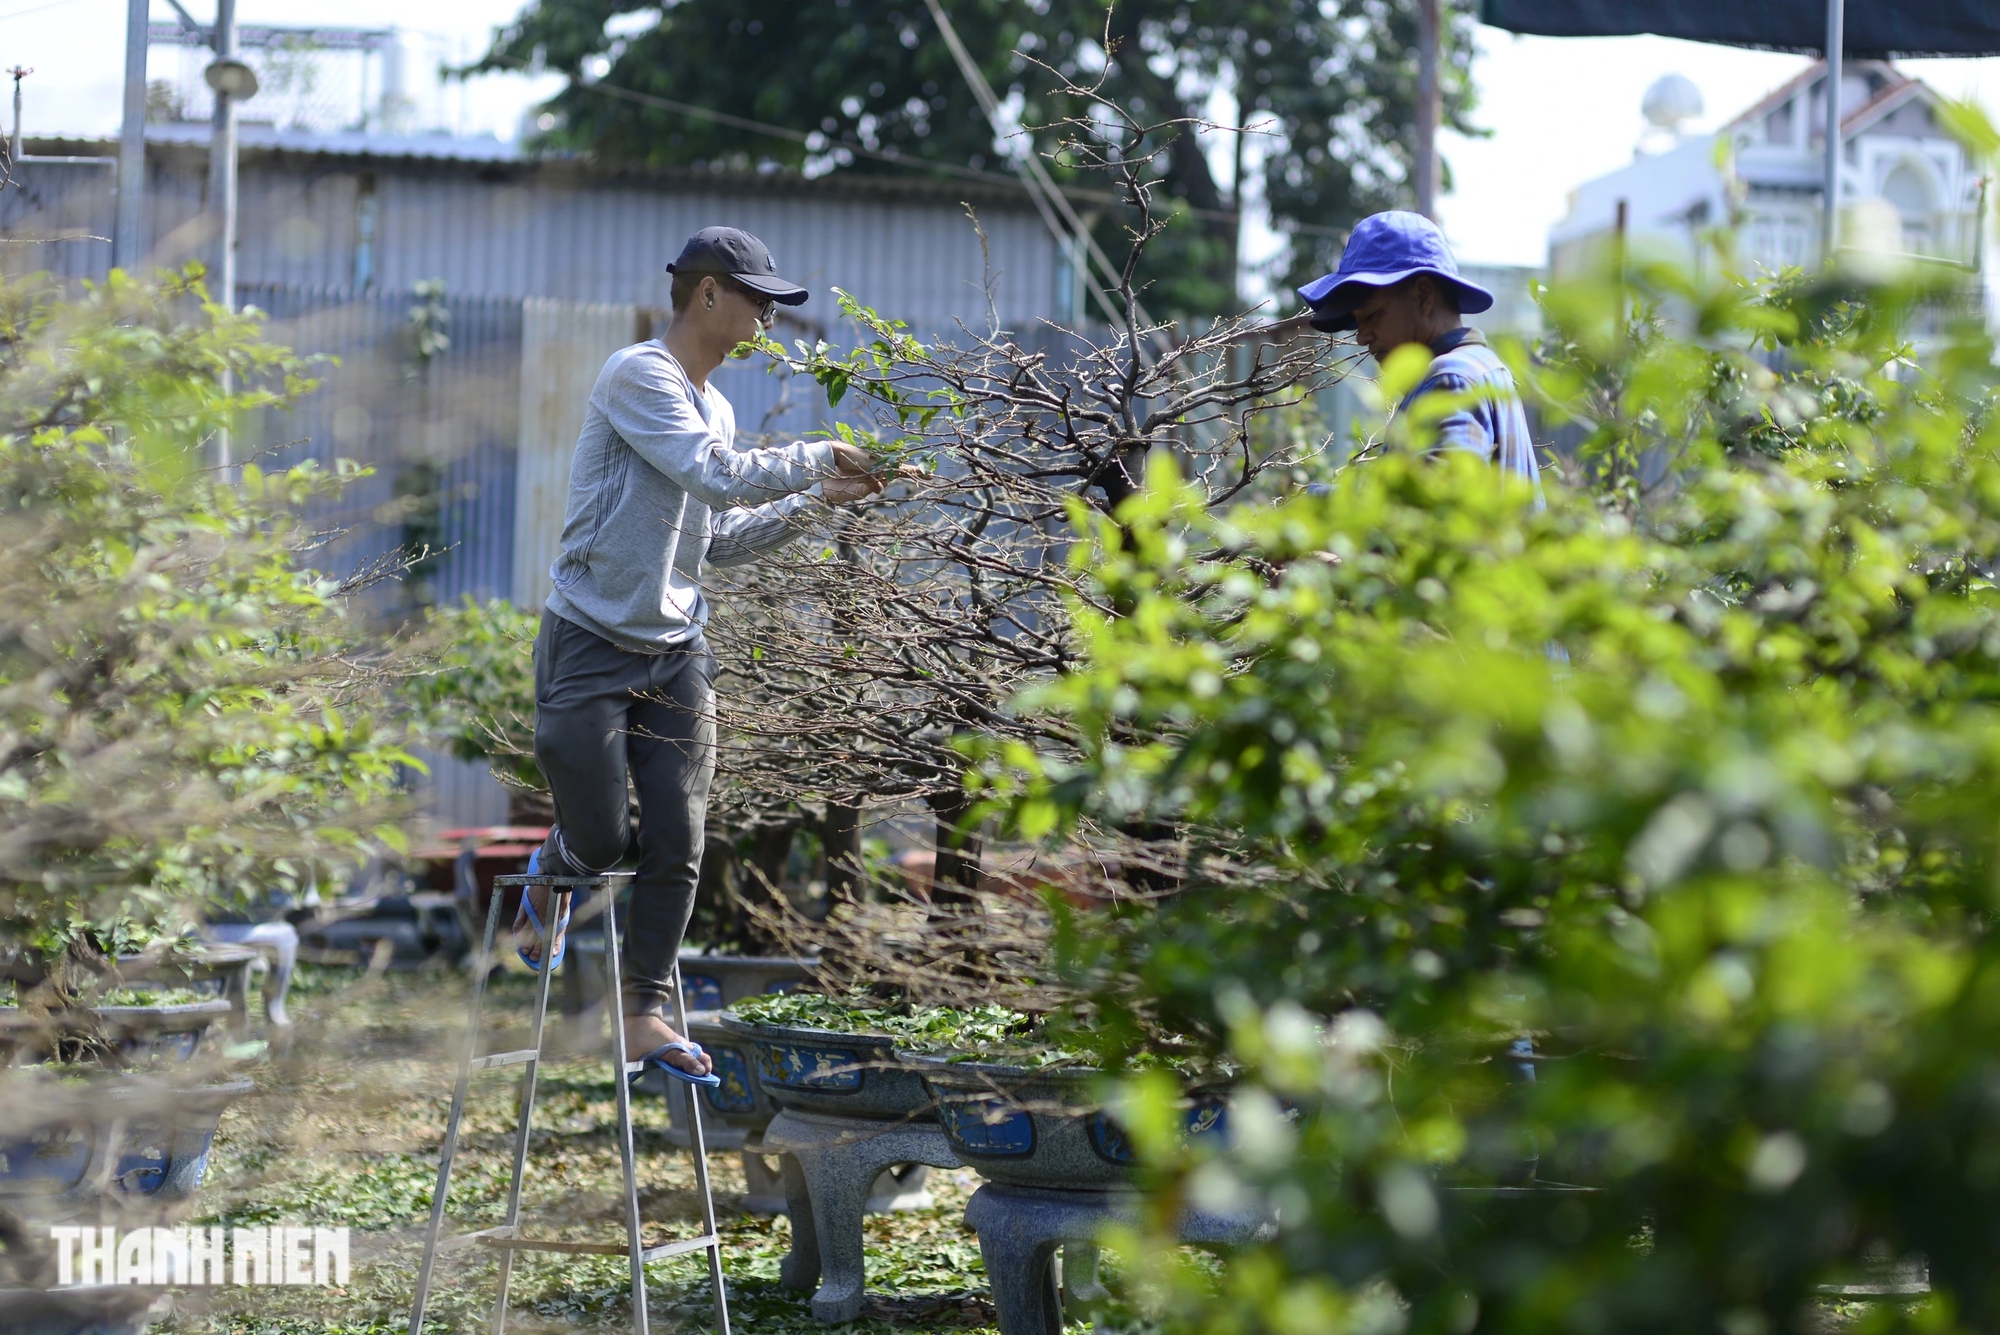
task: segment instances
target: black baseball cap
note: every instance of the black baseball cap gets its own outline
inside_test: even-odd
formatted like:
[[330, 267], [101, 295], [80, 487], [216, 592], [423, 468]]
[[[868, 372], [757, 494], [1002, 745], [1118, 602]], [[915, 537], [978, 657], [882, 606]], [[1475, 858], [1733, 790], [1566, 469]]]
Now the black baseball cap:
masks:
[[743, 286], [783, 305], [792, 306], [803, 304], [809, 295], [805, 288], [779, 277], [769, 250], [761, 240], [738, 228], [715, 226], [702, 229], [689, 239], [678, 257], [666, 267], [670, 274], [713, 274], [730, 276]]

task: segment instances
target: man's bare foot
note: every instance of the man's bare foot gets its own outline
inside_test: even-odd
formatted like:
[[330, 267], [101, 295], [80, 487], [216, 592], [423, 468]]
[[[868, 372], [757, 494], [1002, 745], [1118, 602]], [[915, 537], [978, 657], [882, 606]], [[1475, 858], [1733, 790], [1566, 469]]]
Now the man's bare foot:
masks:
[[[685, 1041], [660, 1016], [651, 1014], [625, 1016], [626, 1061], [636, 1061], [666, 1044]], [[683, 1050], [666, 1053], [663, 1060], [690, 1074], [703, 1075], [713, 1072], [713, 1060], [705, 1053], [698, 1059]]]
[[[518, 911], [513, 927], [515, 944], [539, 970], [543, 944], [542, 937], [529, 921], [525, 907], [532, 898], [536, 916], [546, 928], [550, 926], [550, 904], [554, 897], [554, 890], [545, 886], [530, 886], [523, 892], [523, 909]], [[559, 948], [566, 935], [567, 925], [563, 924], [562, 930], [557, 931], [551, 949]]]

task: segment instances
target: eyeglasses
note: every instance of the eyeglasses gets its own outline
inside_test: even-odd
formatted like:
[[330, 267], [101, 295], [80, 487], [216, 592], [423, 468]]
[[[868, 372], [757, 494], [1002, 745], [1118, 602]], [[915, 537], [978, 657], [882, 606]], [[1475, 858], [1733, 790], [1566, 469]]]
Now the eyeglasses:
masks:
[[759, 304], [759, 321], [767, 326], [773, 323], [778, 303], [774, 300], [731, 279], [730, 285], [735, 291], [749, 300]]

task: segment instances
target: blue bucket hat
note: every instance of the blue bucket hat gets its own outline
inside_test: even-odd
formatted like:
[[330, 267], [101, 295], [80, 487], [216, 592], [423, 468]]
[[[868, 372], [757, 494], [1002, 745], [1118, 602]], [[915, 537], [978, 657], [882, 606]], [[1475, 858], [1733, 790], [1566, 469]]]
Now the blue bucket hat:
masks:
[[1369, 216], [1355, 226], [1344, 249], [1338, 270], [1295, 289], [1312, 309], [1312, 327], [1328, 333], [1356, 328], [1353, 312], [1371, 290], [1391, 286], [1419, 273], [1429, 274], [1451, 286], [1458, 293], [1458, 310], [1468, 314], [1490, 310], [1495, 300], [1489, 291], [1460, 277], [1457, 264], [1439, 228], [1425, 216], [1407, 211], [1388, 211]]

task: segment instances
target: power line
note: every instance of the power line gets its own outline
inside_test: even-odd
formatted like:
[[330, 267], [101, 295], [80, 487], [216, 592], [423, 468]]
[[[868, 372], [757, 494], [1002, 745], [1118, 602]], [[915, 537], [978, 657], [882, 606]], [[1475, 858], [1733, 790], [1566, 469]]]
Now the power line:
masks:
[[74, 0], [48, 0], [48, 2], [23, 9], [0, 14], [0, 21], [23, 16], [62, 6], [74, 2]]
[[[814, 152], [824, 151], [813, 146], [813, 134], [599, 81], [586, 83], [572, 78], [570, 87], [599, 93], [622, 100], [801, 144]], [[862, 145], [825, 139], [826, 149], [843, 149], [855, 155], [921, 171], [1024, 189], [1020, 177], [902, 153], [892, 148], [872, 149]], [[1117, 205], [1123, 202], [1109, 192], [1092, 191], [1062, 185], [1058, 189], [1068, 197], [1093, 204]], [[533, 68], [528, 62], [515, 58], [491, 55], [486, 58], [527, 72]], [[1196, 215], [1230, 221], [1238, 215], [1214, 210], [1190, 209]]]

